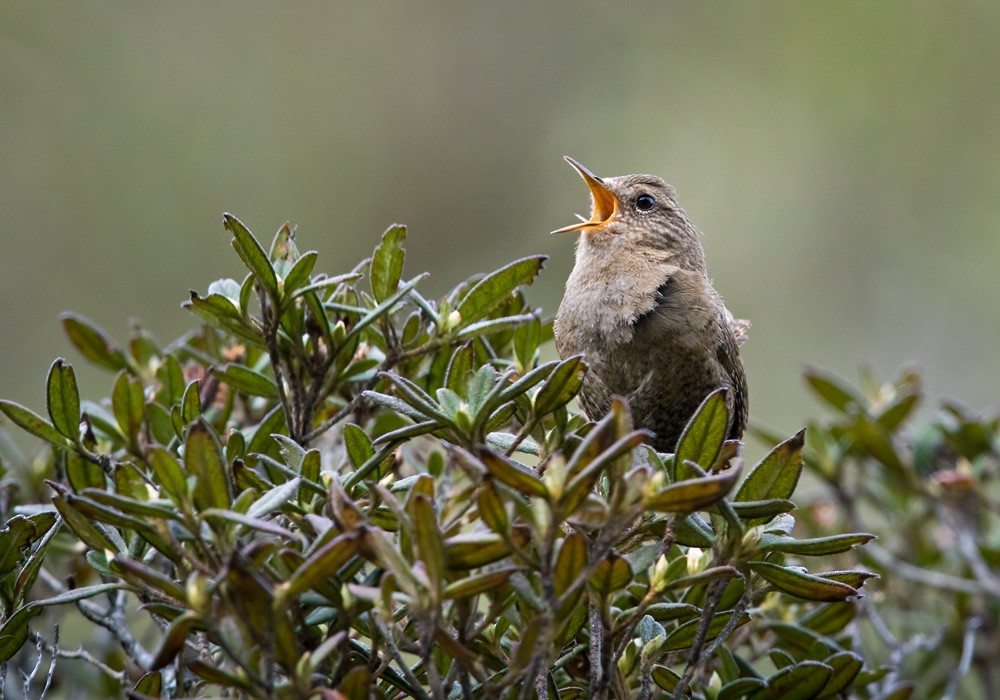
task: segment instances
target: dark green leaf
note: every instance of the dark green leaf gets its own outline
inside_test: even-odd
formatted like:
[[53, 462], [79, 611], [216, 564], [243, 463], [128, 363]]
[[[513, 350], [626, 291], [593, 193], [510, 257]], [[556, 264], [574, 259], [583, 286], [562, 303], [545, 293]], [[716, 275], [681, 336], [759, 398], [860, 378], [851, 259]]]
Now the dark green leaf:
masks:
[[827, 602], [844, 600], [855, 596], [859, 593], [851, 586], [814, 575], [806, 573], [796, 568], [784, 567], [769, 563], [757, 561], [749, 563], [750, 568], [779, 590], [799, 598]]
[[424, 563], [429, 578], [433, 587], [432, 591], [435, 600], [440, 599], [440, 595], [445, 583], [445, 557], [441, 534], [431, 500], [427, 495], [420, 493], [412, 501], [410, 512], [415, 528], [417, 550], [420, 558]]
[[20, 608], [7, 618], [0, 627], [0, 664], [4, 664], [18, 652], [27, 640], [29, 632], [29, 623], [32, 618], [42, 613], [43, 608], [30, 604]]
[[726, 405], [726, 388], [720, 388], [707, 395], [685, 428], [678, 442], [673, 465], [672, 481], [682, 481], [698, 474], [684, 465], [685, 461], [689, 461], [700, 466], [706, 472], [711, 470], [721, 449], [729, 427], [729, 414]]
[[547, 415], [570, 401], [580, 389], [586, 369], [582, 356], [573, 356], [559, 363], [546, 379], [533, 398], [533, 407], [536, 415], [541, 416]]
[[343, 437], [347, 451], [352, 463], [355, 467], [359, 467], [374, 455], [375, 451], [370, 437], [361, 428], [354, 424], [348, 423], [343, 427]]
[[748, 697], [753, 700], [808, 700], [818, 696], [831, 677], [832, 669], [828, 666], [822, 663], [814, 661], [803, 661], [781, 669], [766, 679], [767, 686]]
[[53, 363], [49, 371], [47, 382], [47, 407], [48, 413], [56, 430], [74, 443], [78, 442], [79, 438], [80, 408], [80, 399], [74, 369], [61, 358], [57, 358]]
[[797, 484], [803, 466], [802, 451], [805, 431], [803, 430], [776, 446], [753, 468], [739, 488], [735, 497], [738, 502], [756, 501], [772, 499], [786, 499], [790, 498]]
[[229, 485], [224, 461], [217, 440], [205, 421], [197, 420], [188, 430], [184, 455], [187, 471], [196, 477], [194, 496], [195, 503], [201, 509], [213, 508], [224, 509], [228, 508], [230, 502]]
[[274, 299], [278, 300], [278, 284], [276, 274], [267, 253], [249, 230], [233, 215], [226, 213], [224, 217], [224, 227], [233, 234], [233, 246], [239, 256], [249, 270], [253, 273], [270, 296]]
[[279, 601], [290, 601], [321, 582], [335, 576], [337, 572], [357, 551], [358, 539], [356, 533], [343, 533], [310, 554], [304, 562], [294, 571], [289, 579], [276, 590], [276, 607], [281, 608]]
[[622, 557], [613, 552], [597, 564], [589, 581], [591, 586], [602, 596], [607, 596], [622, 589], [631, 582], [633, 575], [628, 561]]
[[548, 497], [548, 490], [540, 479], [524, 466], [504, 456], [485, 448], [479, 451], [478, 456], [482, 463], [497, 480], [524, 494], [544, 498]]
[[565, 537], [559, 549], [554, 568], [554, 589], [556, 597], [560, 597], [572, 587], [587, 565], [587, 558], [586, 539], [580, 531], [574, 531]]
[[849, 384], [841, 378], [831, 374], [822, 372], [814, 368], [807, 368], [803, 375], [806, 381], [815, 393], [832, 407], [841, 412], [846, 412], [851, 405], [862, 407], [868, 402]]
[[282, 290], [284, 295], [287, 297], [296, 291], [307, 282], [316, 262], [319, 254], [315, 251], [308, 251], [299, 257], [285, 276]]
[[56, 430], [52, 424], [28, 409], [16, 403], [0, 399], [0, 409], [10, 420], [23, 429], [32, 434], [57, 446], [70, 448], [72, 444], [69, 439]]
[[484, 317], [507, 300], [510, 294], [523, 284], [530, 284], [538, 273], [548, 256], [533, 256], [515, 261], [484, 277], [463, 296], [457, 307], [462, 325], [466, 326]]
[[149, 667], [149, 671], [156, 671], [163, 668], [173, 660], [183, 649], [187, 641], [191, 627], [197, 622], [197, 615], [193, 611], [188, 611], [171, 622], [166, 631], [158, 647], [153, 654]]
[[688, 479], [671, 485], [646, 499], [646, 508], [653, 511], [664, 512], [689, 513], [702, 509], [722, 499], [732, 488], [741, 473], [738, 467], [720, 473], [698, 478]]
[[[698, 629], [702, 622], [701, 617], [684, 623], [671, 631], [664, 640], [663, 649], [669, 651], [675, 651], [690, 647], [694, 640]], [[723, 611], [715, 614], [708, 626], [705, 641], [709, 641], [718, 636], [733, 616], [733, 611]], [[744, 612], [737, 623], [737, 627], [750, 622], [750, 616]]]
[[404, 262], [405, 252], [402, 246], [406, 233], [406, 226], [395, 224], [387, 229], [383, 234], [381, 242], [374, 251], [370, 267], [370, 282], [373, 295], [378, 302], [383, 301], [397, 290]]
[[859, 533], [838, 535], [820, 538], [804, 539], [777, 536], [765, 533], [758, 544], [758, 548], [762, 551], [774, 551], [793, 554], [812, 556], [829, 555], [847, 551], [855, 546], [867, 543], [877, 536], [866, 533]]
[[226, 364], [221, 367], [213, 368], [212, 372], [224, 382], [237, 391], [251, 395], [272, 399], [278, 399], [278, 391], [275, 382], [270, 378], [246, 366], [237, 364]]
[[129, 444], [134, 446], [138, 444], [138, 436], [143, 424], [145, 410], [143, 386], [140, 381], [131, 377], [127, 372], [122, 371], [117, 375], [112, 394], [112, 408], [118, 425]]
[[862, 669], [864, 662], [862, 657], [850, 651], [842, 651], [825, 658], [822, 662], [832, 669], [832, 673], [819, 698], [832, 697], [846, 690]]
[[505, 584], [512, 574], [520, 570], [518, 567], [507, 567], [501, 569], [461, 579], [447, 585], [444, 589], [442, 595], [443, 599], [457, 599], [470, 597], [496, 589]]
[[81, 353], [85, 358], [102, 367], [115, 371], [128, 368], [128, 361], [123, 350], [119, 347], [107, 336], [105, 332], [88, 319], [73, 313], [65, 313], [60, 316], [65, 331], [71, 342]]

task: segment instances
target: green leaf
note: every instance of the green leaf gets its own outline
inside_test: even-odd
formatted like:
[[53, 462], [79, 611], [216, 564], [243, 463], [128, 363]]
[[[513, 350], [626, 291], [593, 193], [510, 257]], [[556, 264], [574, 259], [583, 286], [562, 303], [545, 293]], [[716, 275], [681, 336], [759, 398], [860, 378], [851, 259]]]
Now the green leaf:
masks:
[[246, 513], [247, 517], [256, 518], [266, 517], [292, 500], [300, 486], [301, 479], [292, 479], [287, 482], [278, 485], [259, 496], [250, 506]]
[[533, 366], [541, 339], [541, 321], [533, 315], [529, 320], [518, 325], [514, 334], [514, 355], [518, 372], [522, 375], [530, 370]]
[[578, 392], [582, 384], [586, 368], [582, 356], [577, 355], [560, 362], [547, 378], [534, 396], [533, 401], [533, 407], [537, 416], [545, 416], [569, 402]]
[[15, 515], [8, 520], [0, 532], [0, 580], [18, 567], [34, 539], [38, 535], [34, 522], [23, 515]]
[[187, 641], [191, 628], [198, 620], [197, 614], [192, 611], [187, 611], [171, 622], [152, 658], [149, 667], [148, 671], [157, 671], [168, 665], [183, 649]]
[[[675, 651], [690, 647], [694, 640], [698, 629], [702, 622], [701, 617], [681, 624], [670, 632], [665, 639], [662, 648], [666, 651]], [[718, 636], [729, 622], [733, 615], [733, 611], [723, 611], [715, 614], [708, 626], [705, 641], [709, 641]], [[737, 627], [750, 622], [750, 615], [744, 612], [737, 623]]]
[[305, 561], [295, 570], [287, 581], [276, 588], [276, 607], [281, 610], [286, 602], [294, 599], [306, 591], [335, 576], [339, 569], [358, 551], [358, 535], [351, 531], [337, 536], [309, 555]]
[[129, 364], [124, 351], [119, 347], [107, 336], [105, 332], [88, 319], [73, 313], [65, 313], [60, 316], [65, 331], [70, 341], [81, 353], [85, 358], [102, 367], [115, 371], [128, 368]]
[[472, 371], [474, 359], [474, 351], [472, 342], [467, 342], [455, 350], [450, 359], [445, 376], [445, 386], [457, 394], [462, 395], [465, 391], [468, 378]]
[[739, 488], [735, 497], [738, 502], [756, 501], [772, 499], [786, 499], [790, 498], [796, 486], [803, 467], [802, 449], [804, 444], [805, 431], [803, 430], [776, 446], [753, 468]]
[[507, 534], [509, 527], [509, 519], [504, 502], [501, 498], [492, 479], [484, 479], [483, 483], [477, 493], [477, 502], [480, 519], [493, 531], [501, 535]]
[[355, 468], [359, 467], [363, 464], [375, 454], [375, 451], [371, 439], [365, 431], [355, 424], [349, 423], [344, 425], [343, 430], [343, 437], [348, 454], [351, 461]]
[[823, 660], [823, 663], [832, 669], [832, 673], [819, 698], [832, 697], [846, 690], [861, 671], [864, 661], [862, 657], [850, 651], [841, 651], [830, 656]]
[[445, 557], [441, 534], [431, 500], [426, 494], [418, 494], [412, 499], [410, 513], [414, 524], [416, 536], [415, 540], [420, 559], [424, 562], [428, 576], [433, 586], [432, 591], [434, 600], [439, 600], [445, 581]]
[[254, 274], [268, 294], [276, 301], [279, 297], [277, 276], [267, 253], [249, 230], [233, 215], [226, 213], [224, 217], [224, 227], [233, 234], [232, 244], [238, 255], [250, 271]]
[[194, 496], [195, 503], [201, 509], [213, 508], [224, 509], [228, 508], [231, 499], [225, 464], [216, 438], [207, 424], [199, 419], [189, 428], [185, 445], [184, 459], [188, 473], [196, 477]]
[[496, 589], [504, 585], [513, 573], [520, 571], [521, 567], [508, 567], [461, 579], [447, 585], [442, 592], [442, 599], [454, 599], [467, 598]]
[[851, 405], [863, 407], [867, 404], [866, 400], [849, 384], [841, 378], [831, 374], [822, 372], [814, 368], [807, 368], [803, 375], [806, 381], [815, 393], [833, 408], [843, 413], [847, 412]]
[[711, 470], [721, 449], [729, 427], [729, 414], [726, 405], [727, 389], [720, 388], [707, 395], [685, 428], [679, 439], [673, 463], [675, 472], [671, 476], [673, 481], [682, 481], [698, 474], [684, 465], [686, 461], [693, 462], [707, 472]]
[[406, 235], [406, 227], [395, 223], [383, 233], [381, 243], [376, 247], [371, 261], [369, 278], [373, 295], [378, 302], [382, 302], [397, 290], [402, 272], [405, 254], [402, 244]]
[[732, 488], [741, 473], [738, 467], [708, 476], [685, 480], [671, 485], [646, 499], [646, 508], [653, 511], [664, 512], [689, 513], [702, 509], [722, 499]]
[[187, 485], [184, 473], [178, 461], [168, 450], [159, 446], [149, 447], [147, 461], [153, 473], [155, 482], [160, 486], [176, 501], [182, 500], [186, 497]]
[[131, 446], [137, 446], [139, 433], [142, 428], [145, 410], [143, 386], [138, 379], [133, 379], [127, 372], [122, 371], [117, 376], [112, 393], [112, 407], [117, 424]]
[[294, 541], [295, 536], [292, 532], [269, 521], [253, 517], [231, 510], [223, 508], [207, 508], [200, 513], [205, 519], [211, 521], [220, 520], [235, 523], [256, 530], [277, 536], [288, 542]]
[[17, 610], [0, 625], [0, 663], [4, 663], [14, 656], [26, 642], [29, 634], [29, 623], [32, 618], [42, 613], [43, 608], [29, 604]]
[[521, 284], [530, 284], [538, 273], [547, 257], [540, 255], [517, 260], [484, 277], [468, 291], [458, 303], [457, 310], [461, 317], [461, 326], [466, 326], [484, 317], [501, 305]]
[[828, 602], [844, 600], [858, 595], [858, 591], [849, 585], [818, 576], [806, 573], [796, 568], [785, 567], [765, 562], [757, 561], [749, 563], [749, 567], [779, 590], [793, 596], [804, 599]]
[[755, 692], [749, 698], [753, 700], [807, 700], [817, 697], [829, 680], [832, 674], [832, 669], [825, 664], [815, 661], [803, 661], [781, 669], [766, 679], [766, 687]]
[[452, 570], [466, 570], [480, 567], [506, 557], [511, 551], [509, 546], [501, 536], [490, 533], [474, 533], [465, 535], [458, 535], [448, 538], [445, 542], [445, 555], [448, 568]]
[[283, 284], [283, 294], [287, 297], [295, 292], [307, 282], [316, 262], [319, 254], [315, 251], [308, 251], [299, 257], [285, 276]]
[[16, 403], [5, 400], [0, 400], [0, 410], [14, 423], [28, 432], [59, 447], [69, 448], [73, 445], [68, 438], [56, 430], [54, 426], [44, 419], [28, 409]]
[[80, 404], [80, 398], [74, 371], [71, 365], [65, 363], [62, 358], [57, 358], [50, 367], [47, 382], [47, 409], [53, 425], [57, 431], [74, 443], [79, 442]]
[[212, 373], [235, 390], [253, 396], [257, 396], [272, 399], [277, 399], [279, 394], [275, 382], [270, 378], [248, 367], [238, 364], [226, 364], [221, 367], [213, 368]]
[[482, 463], [497, 480], [524, 494], [544, 498], [548, 498], [548, 490], [540, 479], [533, 473], [522, 465], [492, 451], [484, 447], [478, 452], [478, 456]]
[[797, 540], [790, 537], [776, 536], [765, 532], [757, 547], [762, 551], [773, 551], [792, 554], [811, 556], [819, 556], [839, 553], [847, 551], [858, 545], [862, 545], [876, 538], [874, 534], [862, 533], [844, 534], [820, 538], [804, 539]]
[[189, 424], [200, 418], [201, 414], [201, 400], [200, 396], [201, 380], [196, 380], [189, 383], [183, 395], [181, 406], [181, 414], [184, 424]]
[[606, 558], [598, 562], [589, 580], [590, 585], [602, 596], [607, 596], [622, 589], [632, 581], [633, 575], [629, 562], [624, 558], [611, 551]]
[[[562, 597], [565, 592], [571, 588], [587, 565], [587, 558], [586, 539], [580, 531], [574, 531], [564, 538], [556, 559], [554, 570], [554, 589], [556, 597]], [[582, 591], [581, 587], [578, 591]]]

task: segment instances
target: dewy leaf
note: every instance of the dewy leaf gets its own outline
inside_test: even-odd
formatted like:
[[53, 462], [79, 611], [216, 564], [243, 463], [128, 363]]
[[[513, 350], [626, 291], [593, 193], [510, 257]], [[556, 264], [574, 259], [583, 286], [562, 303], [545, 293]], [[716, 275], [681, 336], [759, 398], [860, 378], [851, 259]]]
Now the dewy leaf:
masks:
[[725, 388], [720, 388], [707, 395], [685, 428], [679, 440], [673, 462], [674, 468], [673, 481], [681, 481], [697, 474], [684, 465], [685, 460], [699, 465], [706, 472], [711, 470], [721, 449], [727, 433], [729, 424], [729, 417], [726, 401], [727, 392]]
[[796, 487], [803, 465], [802, 451], [805, 433], [803, 429], [790, 438], [776, 446], [752, 469], [738, 490], [734, 500], [741, 502], [790, 498]]
[[858, 595], [858, 591], [849, 585], [803, 572], [798, 569], [779, 566], [770, 563], [757, 561], [749, 563], [749, 567], [779, 590], [802, 599], [828, 602], [843, 600]]
[[227, 509], [230, 503], [229, 486], [225, 465], [219, 445], [207, 424], [199, 418], [188, 430], [184, 455], [187, 471], [196, 477], [194, 499], [197, 506], [202, 509], [212, 508]]
[[464, 295], [457, 307], [463, 327], [484, 317], [503, 303], [521, 284], [530, 284], [538, 273], [548, 256], [538, 255], [517, 260], [485, 276]]
[[69, 439], [56, 430], [54, 426], [44, 419], [28, 409], [16, 403], [5, 400], [0, 400], [0, 410], [14, 423], [28, 432], [59, 447], [71, 447]]
[[383, 301], [397, 290], [402, 272], [405, 254], [402, 244], [406, 235], [406, 227], [395, 223], [387, 229], [383, 234], [381, 242], [374, 251], [370, 267], [370, 282], [373, 295], [378, 302]]
[[233, 234], [232, 244], [237, 253], [246, 266], [256, 277], [264, 288], [273, 299], [278, 299], [278, 283], [276, 274], [267, 253], [246, 226], [233, 215], [226, 213], [224, 217], [224, 227]]
[[534, 397], [533, 401], [535, 413], [540, 416], [546, 415], [569, 402], [579, 390], [582, 384], [586, 367], [581, 356], [573, 356], [559, 363], [555, 369], [546, 379]]
[[74, 313], [63, 313], [61, 319], [66, 333], [72, 343], [81, 353], [85, 358], [98, 365], [114, 371], [128, 368], [128, 362], [124, 351], [111, 341], [104, 331], [87, 319]]
[[47, 410], [54, 426], [57, 431], [75, 443], [79, 441], [80, 405], [80, 398], [74, 371], [71, 365], [67, 364], [62, 358], [58, 358], [53, 363], [49, 371], [47, 382]]

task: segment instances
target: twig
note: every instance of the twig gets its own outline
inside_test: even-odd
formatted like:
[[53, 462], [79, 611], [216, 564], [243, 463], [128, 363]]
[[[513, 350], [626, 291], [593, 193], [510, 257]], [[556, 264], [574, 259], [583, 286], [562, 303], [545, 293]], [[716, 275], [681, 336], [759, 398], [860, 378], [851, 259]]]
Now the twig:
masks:
[[81, 646], [72, 651], [59, 648], [58, 643], [58, 627], [54, 641], [50, 643], [37, 633], [31, 631], [30, 636], [38, 645], [40, 649], [44, 647], [54, 658], [50, 670], [50, 677], [46, 682], [46, 690], [49, 685], [56, 658], [82, 660], [91, 665], [110, 678], [122, 683], [125, 678], [125, 672], [113, 669]]
[[924, 584], [931, 587], [961, 593], [980, 595], [990, 593], [979, 582], [935, 571], [914, 566], [898, 558], [887, 550], [872, 541], [865, 546], [864, 553], [874, 559], [876, 563], [887, 571], [909, 580]]
[[691, 681], [703, 657], [702, 653], [706, 637], [717, 608], [729, 580], [713, 580], [706, 592], [706, 600], [702, 612], [701, 620], [694, 637], [685, 670], [675, 689], [672, 700], [681, 700], [687, 692]]
[[400, 651], [383, 619], [374, 610], [369, 613], [370, 617], [377, 627], [385, 642], [387, 648], [399, 667], [400, 671], [408, 680], [416, 696], [422, 700], [431, 700], [430, 698], [422, 688], [421, 684], [409, 666], [403, 659]]
[[968, 672], [972, 661], [975, 642], [975, 634], [982, 624], [982, 620], [978, 618], [972, 618], [966, 621], [959, 664], [950, 677], [946, 689], [940, 700], [951, 700], [957, 690], [960, 679]]

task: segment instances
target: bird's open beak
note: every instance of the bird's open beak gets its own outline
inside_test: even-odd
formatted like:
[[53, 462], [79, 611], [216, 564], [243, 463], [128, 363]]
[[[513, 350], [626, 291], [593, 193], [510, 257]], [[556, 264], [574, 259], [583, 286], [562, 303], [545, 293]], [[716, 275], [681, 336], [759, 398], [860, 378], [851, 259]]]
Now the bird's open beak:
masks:
[[553, 234], [585, 230], [598, 230], [605, 226], [619, 214], [619, 204], [615, 195], [606, 187], [601, 179], [593, 174], [584, 166], [569, 156], [564, 156], [565, 160], [576, 169], [589, 188], [593, 199], [593, 211], [590, 219], [552, 231]]

